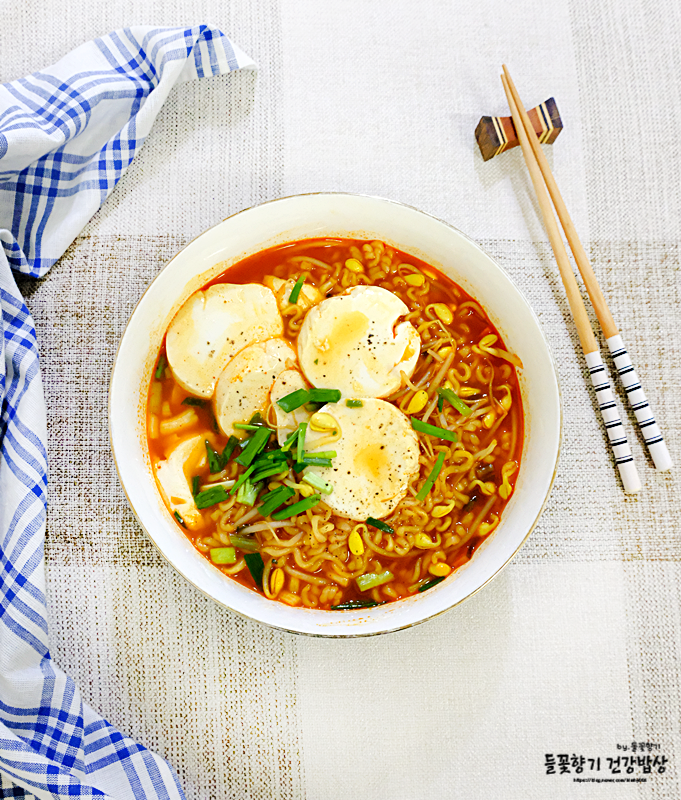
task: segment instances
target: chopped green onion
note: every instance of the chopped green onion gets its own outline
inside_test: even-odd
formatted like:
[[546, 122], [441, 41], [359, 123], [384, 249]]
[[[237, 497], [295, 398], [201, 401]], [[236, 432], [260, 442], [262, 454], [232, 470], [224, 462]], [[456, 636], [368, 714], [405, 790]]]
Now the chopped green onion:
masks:
[[298, 463], [304, 466], [310, 465], [312, 466], [332, 467], [332, 462], [330, 458], [303, 455], [302, 460]]
[[192, 496], [195, 497], [199, 492], [200, 476], [197, 475], [192, 477]]
[[279, 510], [271, 514], [272, 520], [282, 520], [290, 518], [304, 512], [313, 507], [321, 500], [321, 496], [318, 493]]
[[206, 403], [204, 399], [188, 396], [181, 403], [188, 406], [201, 407], [205, 407]]
[[309, 402], [304, 405], [305, 410], [312, 414], [318, 411], [324, 405], [323, 403]]
[[297, 441], [297, 455], [296, 460], [300, 463], [303, 459], [303, 455], [307, 428], [308, 424], [306, 423], [301, 423], [299, 426], [299, 431]]
[[360, 575], [356, 578], [356, 583], [360, 591], [367, 591], [389, 582], [394, 579], [393, 573], [386, 569], [383, 573], [367, 573]]
[[377, 602], [373, 600], [353, 599], [340, 604], [339, 605], [331, 606], [331, 610], [341, 610], [362, 609], [375, 607], [384, 604], [384, 602]]
[[438, 388], [437, 391], [440, 399], [445, 399], [458, 411], [465, 416], [469, 416], [474, 412], [465, 402], [460, 399], [452, 389], [446, 388]]
[[280, 460], [287, 460], [287, 454], [280, 448], [278, 449], [272, 450], [260, 453], [256, 460], [258, 461], [269, 462]]
[[431, 472], [416, 496], [416, 499], [421, 502], [426, 498], [433, 486], [443, 466], [445, 456], [445, 452], [440, 452], [436, 462]]
[[260, 411], [256, 411], [249, 420], [249, 424], [256, 425], [264, 425], [265, 422]]
[[289, 299], [289, 303], [296, 304], [298, 300], [304, 281], [304, 276], [301, 275], [296, 282], [290, 294]]
[[299, 428], [295, 428], [297, 429], [287, 437], [284, 443], [281, 448], [282, 452], [286, 452], [290, 450], [290, 449], [297, 439], [299, 432]]
[[312, 458], [312, 457], [329, 459], [337, 457], [337, 452], [332, 450], [328, 451], [321, 451], [317, 452], [307, 451], [303, 453], [303, 458]]
[[236, 553], [234, 547], [222, 547], [218, 548], [211, 548], [209, 552], [211, 560], [214, 564], [232, 564], [236, 563], [237, 559]]
[[302, 480], [312, 486], [323, 494], [331, 494], [333, 491], [333, 485], [325, 481], [319, 476], [313, 472], [307, 472], [302, 479]]
[[337, 403], [341, 398], [341, 394], [340, 390], [334, 389], [329, 389], [313, 388], [309, 390], [309, 398], [310, 402], [321, 403], [323, 404], [328, 403]]
[[234, 485], [230, 490], [229, 493], [231, 495], [235, 494], [243, 483], [248, 479], [255, 469], [254, 465], [247, 468], [248, 469], [239, 476]]
[[161, 355], [158, 362], [157, 367], [155, 371], [154, 376], [157, 380], [162, 380], [164, 376], [165, 369], [167, 365], [167, 362], [165, 356]]
[[262, 589], [262, 581], [264, 569], [264, 563], [260, 553], [245, 553], [244, 559], [252, 577], [257, 586]]
[[175, 512], [174, 510], [173, 515], [179, 523], [181, 526], [186, 528], [186, 525], [183, 519], [180, 514], [176, 511]]
[[418, 591], [420, 593], [428, 590], [441, 582], [446, 578], [442, 577], [436, 577], [431, 580], [427, 581], [419, 586]]
[[238, 430], [252, 431], [256, 431], [263, 426], [249, 423], [242, 423], [236, 422], [232, 424], [232, 427]]
[[228, 493], [224, 486], [219, 485], [217, 486], [211, 487], [202, 491], [195, 496], [195, 503], [198, 509], [202, 509], [210, 507], [224, 501], [228, 498]]
[[276, 402], [285, 412], [289, 413], [306, 404], [309, 400], [309, 394], [307, 390], [303, 389], [298, 389], [286, 395]]
[[458, 440], [456, 433], [421, 421], [414, 417], [411, 417], [411, 425], [414, 430], [452, 442], [457, 442]]
[[388, 524], [372, 517], [366, 519], [366, 524], [389, 534], [394, 534], [395, 532], [393, 528]]
[[209, 469], [210, 473], [213, 474], [219, 473], [222, 469], [221, 459], [217, 452], [213, 448], [208, 440], [206, 438], [205, 445]]
[[259, 487], [253, 484], [250, 479], [246, 479], [238, 490], [236, 499], [238, 503], [253, 506], [257, 498]]
[[250, 552], [256, 552], [259, 548], [259, 543], [255, 538], [247, 535], [230, 534], [229, 539], [232, 546], [238, 548], [243, 551]]
[[441, 394], [438, 398], [437, 405], [438, 412], [442, 412], [443, 411], [444, 399], [442, 395]]
[[290, 486], [281, 486], [262, 497], [263, 502], [258, 509], [259, 513], [264, 517], [270, 516], [270, 514], [282, 505], [296, 493]]
[[260, 425], [250, 439], [248, 444], [240, 455], [236, 459], [237, 463], [244, 466], [249, 466], [255, 458], [266, 445], [273, 431], [269, 428]]
[[318, 358], [314, 360], [314, 364], [317, 365], [319, 360]]
[[348, 399], [345, 403], [347, 407], [352, 408], [359, 408], [363, 407], [363, 402], [360, 400], [352, 399]]
[[280, 463], [256, 471], [252, 477], [253, 482], [257, 482], [275, 475], [285, 472], [288, 474], [288, 465], [280, 462]]
[[229, 438], [227, 443], [220, 456], [220, 464], [221, 468], [224, 468], [228, 462], [239, 441], [237, 437], [232, 435]]

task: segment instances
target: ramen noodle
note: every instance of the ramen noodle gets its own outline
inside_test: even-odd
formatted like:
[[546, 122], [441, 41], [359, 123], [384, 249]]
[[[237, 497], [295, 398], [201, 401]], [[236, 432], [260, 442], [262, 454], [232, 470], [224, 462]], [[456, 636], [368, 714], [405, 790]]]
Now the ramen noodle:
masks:
[[161, 493], [172, 515], [196, 549], [229, 579], [287, 605], [337, 611], [375, 606], [427, 591], [470, 560], [480, 544], [496, 530], [518, 476], [523, 440], [523, 413], [516, 371], [523, 364], [506, 346], [478, 302], [434, 268], [379, 241], [326, 239], [291, 243], [260, 252], [231, 267], [187, 301], [168, 329], [151, 381], [147, 416], [149, 448]]

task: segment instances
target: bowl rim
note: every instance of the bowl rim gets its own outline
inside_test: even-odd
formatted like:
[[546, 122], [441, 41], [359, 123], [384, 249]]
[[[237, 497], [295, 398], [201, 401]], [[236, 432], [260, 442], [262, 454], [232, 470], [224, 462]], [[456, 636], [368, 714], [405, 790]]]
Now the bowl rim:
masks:
[[[564, 417], [562, 389], [555, 356], [539, 319], [528, 299], [501, 264], [486, 251], [479, 243], [447, 221], [409, 204], [376, 195], [353, 192], [318, 191], [299, 193], [270, 199], [241, 209], [216, 222], [193, 237], [167, 260], [145, 289], [130, 313], [120, 337], [111, 369], [107, 404], [109, 443], [120, 485], [135, 519], [148, 539], [167, 564], [189, 584], [213, 602], [244, 619], [272, 629], [296, 635], [325, 639], [346, 639], [365, 638], [399, 632], [431, 620], [457, 607], [480, 591], [502, 572], [514, 559], [537, 525], [550, 499], [557, 474], [563, 442]], [[117, 459], [112, 426], [112, 389], [118, 362], [124, 339], [138, 308], [169, 265], [185, 250], [197, 240], [223, 223], [240, 215], [267, 205], [297, 198], [316, 196], [339, 196], [375, 200], [408, 209], [442, 224], [457, 234], [478, 250], [505, 274], [524, 302], [535, 321], [553, 368], [557, 392], [558, 410], [558, 433], [555, 460], [544, 498], [539, 509], [526, 534], [506, 560], [476, 588], [450, 605], [417, 620], [383, 630], [363, 632], [323, 631], [305, 631], [292, 629], [283, 625], [263, 620], [236, 609], [214, 596], [187, 576], [183, 570], [171, 560], [155, 540], [141, 519], [128, 493]]]

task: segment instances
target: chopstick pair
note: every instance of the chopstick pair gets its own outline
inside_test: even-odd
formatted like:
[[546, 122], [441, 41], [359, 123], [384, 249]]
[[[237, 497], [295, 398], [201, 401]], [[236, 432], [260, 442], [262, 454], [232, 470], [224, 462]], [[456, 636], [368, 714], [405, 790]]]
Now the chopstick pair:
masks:
[[551, 205], [552, 200], [607, 342], [612, 358], [643, 437], [656, 468], [662, 471], [672, 468], [671, 458], [632, 363], [562, 197], [531, 123], [507, 68], [503, 65], [502, 83], [508, 100], [514, 124], [568, 299], [570, 308], [589, 370], [606, 431], [625, 490], [629, 493], [639, 492], [641, 484], [592, 327], [563, 242]]

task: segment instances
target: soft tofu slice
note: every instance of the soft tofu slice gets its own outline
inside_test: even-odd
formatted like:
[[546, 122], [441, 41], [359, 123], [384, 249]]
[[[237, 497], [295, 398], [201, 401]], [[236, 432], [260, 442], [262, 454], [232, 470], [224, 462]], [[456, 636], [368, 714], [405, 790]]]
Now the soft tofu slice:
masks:
[[276, 379], [272, 387], [270, 396], [272, 405], [275, 410], [277, 425], [277, 435], [280, 446], [284, 444], [286, 439], [301, 423], [309, 421], [311, 413], [302, 406], [290, 412], [286, 412], [277, 405], [277, 401], [289, 394], [300, 389], [309, 389], [309, 385], [297, 369], [289, 369], [281, 373]]
[[227, 284], [216, 284], [203, 291], [198, 291], [189, 298], [173, 319], [166, 336], [166, 351], [169, 364], [178, 383], [189, 392], [200, 397], [210, 398], [214, 392], [217, 380], [227, 364], [246, 346], [283, 334], [283, 324], [273, 292], [269, 288], [256, 284], [237, 285]]
[[408, 313], [408, 308], [395, 294], [383, 288], [371, 286], [357, 286], [346, 294], [326, 299], [309, 311], [301, 327], [298, 342], [299, 361], [306, 378], [317, 388], [338, 388], [344, 397], [386, 397], [400, 387], [403, 371], [409, 378], [413, 373], [419, 356], [421, 343], [416, 329], [407, 321], [396, 325], [398, 318]]
[[190, 485], [190, 478], [187, 474], [187, 466], [196, 464], [200, 449], [204, 447], [202, 435], [197, 435], [178, 444], [170, 454], [166, 460], [158, 462], [156, 466], [156, 477], [166, 501], [172, 512], [177, 512], [181, 517], [189, 529], [193, 529], [201, 527], [203, 523], [202, 517], [195, 504]]
[[214, 398], [214, 413], [219, 426], [225, 435], [235, 435], [241, 439], [246, 432], [232, 428], [234, 422], [247, 422], [257, 411], [264, 412], [274, 382], [279, 374], [296, 364], [296, 353], [292, 346], [280, 337], [248, 346], [235, 356], [224, 369], [217, 382]]
[[290, 295], [295, 285], [296, 281], [293, 279], [284, 280], [275, 276], [268, 275], [263, 278], [264, 284], [272, 290], [276, 298], [280, 311], [284, 313], [296, 305], [303, 310], [306, 311], [323, 300], [323, 295], [316, 287], [306, 283], [303, 284], [296, 304], [290, 304], [289, 299]]
[[356, 520], [366, 520], [369, 516], [379, 519], [390, 514], [408, 491], [409, 482], [419, 471], [419, 443], [406, 415], [389, 402], [372, 398], [361, 398], [362, 408], [348, 408], [344, 402], [326, 405], [319, 411], [332, 414], [341, 428], [341, 439], [329, 445], [327, 434], [308, 431], [304, 448], [309, 451], [334, 449], [337, 454], [329, 468], [311, 466], [304, 471], [313, 472], [332, 484], [334, 490], [323, 498], [325, 503], [341, 516]]

